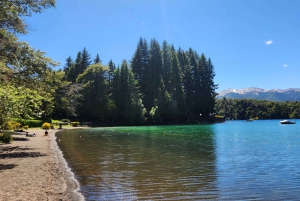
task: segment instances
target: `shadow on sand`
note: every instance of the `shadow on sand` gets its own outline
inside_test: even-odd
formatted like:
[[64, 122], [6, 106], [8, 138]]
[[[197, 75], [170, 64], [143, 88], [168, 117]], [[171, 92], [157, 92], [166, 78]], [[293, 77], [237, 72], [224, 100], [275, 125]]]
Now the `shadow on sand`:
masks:
[[0, 164], [0, 171], [14, 168], [16, 165], [12, 164], [8, 164], [4, 165]]
[[[23, 151], [30, 150], [35, 150], [31, 148], [24, 148], [17, 146], [10, 146], [8, 147], [4, 147], [1, 149], [0, 147], [0, 159], [11, 158], [19, 158], [36, 157], [47, 156], [47, 154], [42, 154], [39, 152], [25, 152]], [[9, 153], [10, 152], [12, 153]]]

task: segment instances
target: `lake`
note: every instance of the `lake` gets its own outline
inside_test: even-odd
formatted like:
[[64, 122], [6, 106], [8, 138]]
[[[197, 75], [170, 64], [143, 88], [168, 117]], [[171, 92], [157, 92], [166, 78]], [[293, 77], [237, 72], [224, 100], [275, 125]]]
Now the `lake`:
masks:
[[228, 121], [224, 123], [204, 125], [158, 126], [97, 128], [65, 130], [55, 134], [61, 140], [58, 144], [65, 158], [80, 184], [81, 192], [87, 200], [298, 200], [300, 196], [300, 160], [298, 156], [300, 152], [300, 124], [288, 125], [281, 125], [278, 120], [258, 120], [253, 122], [235, 121]]

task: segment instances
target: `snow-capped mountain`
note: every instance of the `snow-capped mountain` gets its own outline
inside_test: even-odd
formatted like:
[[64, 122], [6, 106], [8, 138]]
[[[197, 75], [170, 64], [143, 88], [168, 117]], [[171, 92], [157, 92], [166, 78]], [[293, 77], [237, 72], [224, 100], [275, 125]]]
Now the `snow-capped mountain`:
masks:
[[249, 87], [251, 88], [239, 89], [230, 89], [219, 92], [217, 98], [223, 98], [221, 97], [231, 98], [235, 98], [240, 99], [244, 98], [253, 99], [263, 100], [278, 101], [300, 101], [300, 88], [278, 89], [264, 90], [264, 89], [253, 87]]

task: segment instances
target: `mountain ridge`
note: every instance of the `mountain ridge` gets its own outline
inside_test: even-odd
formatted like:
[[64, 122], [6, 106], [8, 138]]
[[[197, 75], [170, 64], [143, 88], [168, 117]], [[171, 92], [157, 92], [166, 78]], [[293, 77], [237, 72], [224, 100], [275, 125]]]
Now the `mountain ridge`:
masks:
[[229, 88], [229, 89], [218, 92], [218, 94], [217, 98], [221, 98], [225, 97], [227, 98], [231, 98], [244, 99], [242, 98], [253, 99], [263, 100], [274, 101], [281, 101], [279, 102], [286, 101], [300, 101], [300, 88], [277, 89], [273, 89], [267, 90], [261, 88], [255, 87], [248, 87], [250, 88], [237, 89], [233, 89]]

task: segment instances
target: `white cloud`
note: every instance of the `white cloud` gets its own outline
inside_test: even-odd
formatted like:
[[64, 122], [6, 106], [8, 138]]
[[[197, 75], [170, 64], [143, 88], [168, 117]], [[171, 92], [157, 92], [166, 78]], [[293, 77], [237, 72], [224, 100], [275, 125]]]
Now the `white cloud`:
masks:
[[284, 64], [283, 67], [285, 68], [289, 65], [286, 64]]
[[266, 46], [267, 45], [270, 45], [274, 42], [271, 40], [267, 40], [269, 41], [265, 41]]

